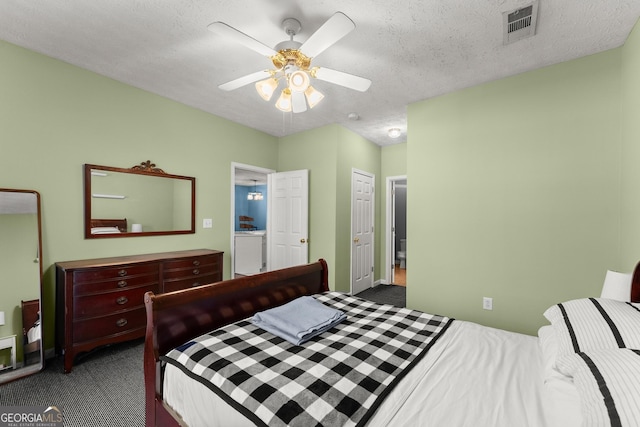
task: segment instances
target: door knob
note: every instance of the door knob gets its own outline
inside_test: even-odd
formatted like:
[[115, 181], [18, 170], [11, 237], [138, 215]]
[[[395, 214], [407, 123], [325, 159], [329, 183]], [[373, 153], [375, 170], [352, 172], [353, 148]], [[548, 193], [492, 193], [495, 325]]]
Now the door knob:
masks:
[[303, 238], [301, 240], [300, 238], [300, 243], [304, 243], [308, 241]]
[[353, 239], [354, 243], [358, 243], [359, 241], [359, 239], [360, 238], [356, 237]]

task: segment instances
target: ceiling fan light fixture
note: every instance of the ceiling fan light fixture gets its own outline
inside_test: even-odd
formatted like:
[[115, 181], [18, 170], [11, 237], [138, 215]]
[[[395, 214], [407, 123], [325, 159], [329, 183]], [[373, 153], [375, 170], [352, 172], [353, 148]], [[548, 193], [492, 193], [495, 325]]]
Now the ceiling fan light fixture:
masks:
[[324, 97], [324, 95], [320, 92], [311, 86], [309, 85], [305, 91], [305, 95], [310, 108], [312, 108], [316, 106]]
[[289, 87], [292, 91], [299, 92], [304, 92], [308, 88], [310, 84], [310, 80], [308, 74], [302, 70], [298, 70], [290, 74], [289, 79]]
[[311, 66], [312, 60], [356, 28], [354, 22], [342, 12], [336, 12], [302, 43], [292, 39], [303, 29], [300, 22], [293, 18], [287, 18], [281, 24], [289, 39], [281, 42], [272, 48], [223, 22], [214, 22], [207, 27], [212, 31], [269, 58], [275, 68], [256, 72], [217, 86], [222, 90], [229, 91], [254, 83], [256, 90], [263, 99], [271, 101], [281, 79], [286, 79], [285, 86], [275, 104], [276, 108], [284, 112], [301, 113], [316, 106], [325, 96], [311, 86], [311, 78], [331, 83], [362, 92], [367, 91], [371, 84], [370, 80], [351, 74], [331, 69]]
[[256, 89], [258, 93], [265, 101], [269, 101], [278, 86], [278, 81], [273, 77], [260, 81], [255, 84]]
[[282, 91], [280, 96], [275, 105], [278, 109], [284, 112], [291, 112], [292, 110], [291, 92], [289, 88], [282, 89]]

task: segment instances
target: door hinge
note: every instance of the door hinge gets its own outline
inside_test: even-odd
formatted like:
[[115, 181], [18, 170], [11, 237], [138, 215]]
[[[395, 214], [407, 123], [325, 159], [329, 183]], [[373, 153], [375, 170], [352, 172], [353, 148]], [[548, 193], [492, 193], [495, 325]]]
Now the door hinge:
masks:
[[374, 268], [375, 267], [371, 266], [371, 272], [374, 272]]

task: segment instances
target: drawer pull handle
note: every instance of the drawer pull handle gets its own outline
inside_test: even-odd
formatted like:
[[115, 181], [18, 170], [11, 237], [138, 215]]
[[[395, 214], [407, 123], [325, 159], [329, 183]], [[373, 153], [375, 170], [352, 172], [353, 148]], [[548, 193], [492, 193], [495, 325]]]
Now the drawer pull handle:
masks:
[[122, 305], [126, 304], [128, 302], [128, 298], [124, 296], [120, 296], [122, 297], [117, 298], [116, 302], [118, 303], [116, 304]]
[[198, 266], [200, 265], [200, 261], [196, 260], [194, 260], [193, 263], [194, 266]]
[[119, 327], [123, 327], [123, 326], [127, 325], [128, 322], [127, 319], [123, 318], [121, 318], [116, 321], [116, 325]]
[[127, 273], [127, 271], [123, 269], [118, 272], [119, 276], [125, 276]]
[[194, 269], [193, 272], [194, 275], [198, 275], [200, 273], [199, 269]]
[[196, 287], [202, 285], [198, 282], [196, 282], [192, 284], [192, 287]]
[[126, 287], [127, 285], [127, 281], [123, 280], [122, 280], [118, 282], [117, 285], [120, 288]]

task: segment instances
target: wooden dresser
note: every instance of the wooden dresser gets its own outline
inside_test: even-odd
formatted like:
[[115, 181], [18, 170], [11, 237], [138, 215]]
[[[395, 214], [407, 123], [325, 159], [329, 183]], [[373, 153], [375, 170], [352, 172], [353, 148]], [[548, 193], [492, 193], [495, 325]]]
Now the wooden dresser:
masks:
[[183, 251], [72, 261], [56, 263], [56, 353], [64, 352], [64, 372], [70, 372], [76, 355], [104, 345], [143, 337], [145, 333], [146, 317], [143, 297], [146, 292], [162, 293], [222, 281], [222, 251], [202, 249]]

